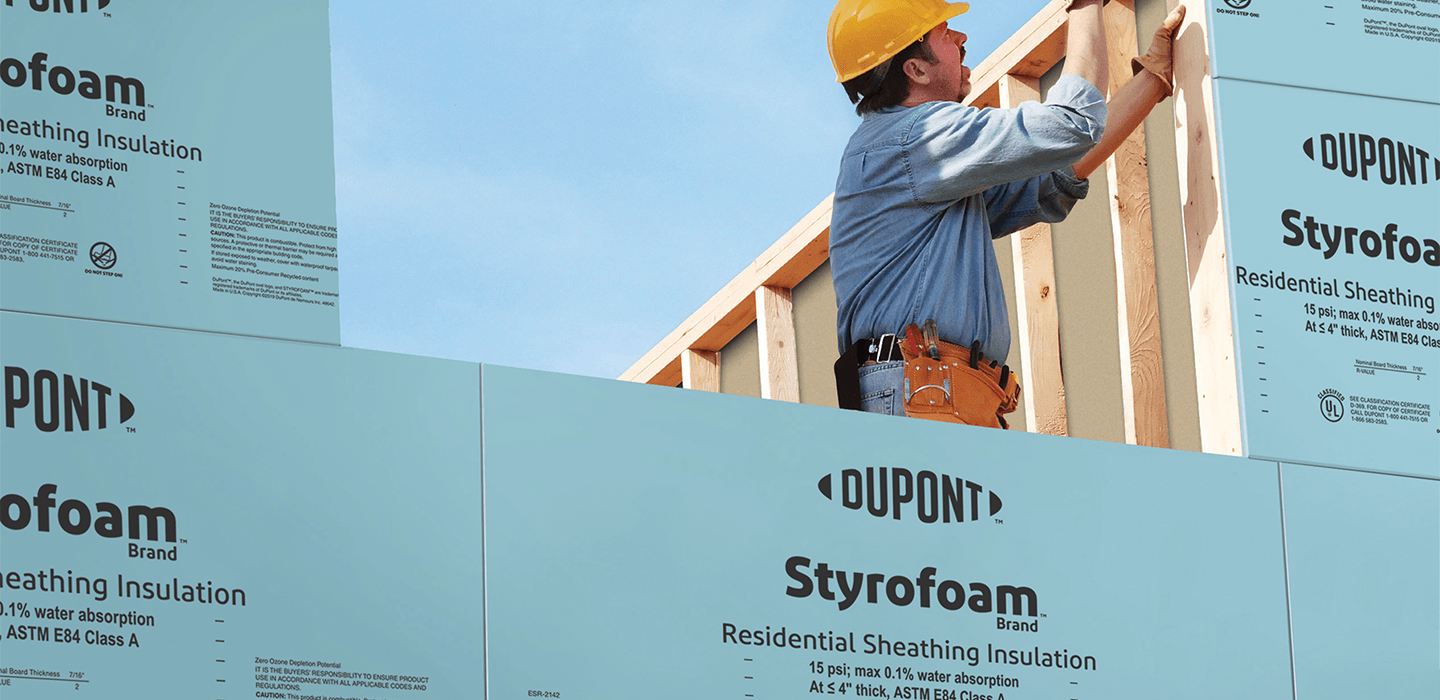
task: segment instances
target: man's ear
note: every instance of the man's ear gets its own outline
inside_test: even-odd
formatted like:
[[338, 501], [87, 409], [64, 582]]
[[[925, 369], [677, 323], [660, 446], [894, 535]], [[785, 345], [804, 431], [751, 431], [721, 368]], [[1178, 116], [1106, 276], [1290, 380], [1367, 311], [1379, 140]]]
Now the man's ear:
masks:
[[922, 85], [927, 85], [931, 80], [931, 76], [928, 70], [929, 64], [917, 58], [910, 58], [903, 63], [902, 69], [911, 82]]

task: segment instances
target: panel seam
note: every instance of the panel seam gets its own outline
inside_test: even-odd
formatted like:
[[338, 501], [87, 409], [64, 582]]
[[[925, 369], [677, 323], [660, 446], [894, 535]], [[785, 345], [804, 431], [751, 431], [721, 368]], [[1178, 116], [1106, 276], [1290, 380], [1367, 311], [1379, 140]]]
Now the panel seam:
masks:
[[1440, 105], [1440, 102], [1436, 102], [1422, 99], [1380, 95], [1324, 88], [1303, 86], [1284, 83], [1243, 78], [1232, 76], [1215, 76], [1213, 80], [1229, 80], [1264, 85], [1347, 95], [1370, 98], [1414, 103], [1432, 106]]
[[485, 412], [485, 364], [480, 364], [477, 369], [479, 375], [478, 392], [480, 444], [480, 476], [481, 570], [482, 590], [481, 594], [482, 608], [482, 652], [484, 697], [491, 697], [490, 688], [490, 661], [489, 614], [488, 547], [487, 539], [488, 535], [486, 498], [488, 493], [486, 485], [485, 455], [486, 451]]
[[1292, 689], [1292, 700], [1298, 700], [1298, 686], [1296, 670], [1296, 661], [1295, 640], [1293, 626], [1293, 612], [1289, 573], [1288, 546], [1283, 479], [1283, 463], [1276, 462], [1277, 474], [1277, 482], [1279, 495], [1282, 554], [1286, 600], [1287, 624], [1287, 631], [1289, 638], [1289, 643]]

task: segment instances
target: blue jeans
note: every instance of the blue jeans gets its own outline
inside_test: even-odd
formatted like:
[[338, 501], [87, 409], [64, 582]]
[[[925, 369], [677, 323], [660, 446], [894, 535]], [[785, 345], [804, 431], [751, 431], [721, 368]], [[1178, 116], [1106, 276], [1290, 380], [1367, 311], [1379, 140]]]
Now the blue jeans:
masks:
[[900, 416], [905, 416], [903, 396], [904, 368], [904, 360], [861, 366], [858, 371], [861, 396], [861, 409], [866, 412]]

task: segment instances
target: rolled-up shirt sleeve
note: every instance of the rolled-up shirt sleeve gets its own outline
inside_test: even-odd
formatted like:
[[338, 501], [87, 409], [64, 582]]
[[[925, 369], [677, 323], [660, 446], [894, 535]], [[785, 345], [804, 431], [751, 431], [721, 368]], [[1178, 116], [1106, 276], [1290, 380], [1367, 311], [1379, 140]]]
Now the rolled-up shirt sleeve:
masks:
[[1075, 162], [1098, 142], [1105, 128], [1106, 106], [1102, 94], [1081, 77], [1063, 74], [1050, 91], [1046, 103], [1026, 102], [1013, 109], [979, 109], [943, 101], [920, 106], [903, 139], [911, 178], [912, 192], [918, 203], [944, 205], [995, 187], [1061, 171]]

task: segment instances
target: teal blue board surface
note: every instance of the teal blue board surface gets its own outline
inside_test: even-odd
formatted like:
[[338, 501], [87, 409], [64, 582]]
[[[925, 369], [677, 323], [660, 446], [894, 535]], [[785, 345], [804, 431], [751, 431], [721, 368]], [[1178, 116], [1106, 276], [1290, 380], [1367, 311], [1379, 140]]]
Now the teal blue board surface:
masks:
[[484, 366], [489, 691], [491, 697], [634, 698], [856, 697], [915, 698], [1208, 698], [1239, 694], [1249, 698], [1292, 698], [1277, 465], [1249, 460], [1013, 433], [585, 378]]
[[1284, 508], [1294, 637], [1297, 700], [1346, 700], [1354, 698], [1380, 698], [1430, 700], [1440, 696], [1440, 481], [1284, 464], [1283, 469]]
[[0, 312], [0, 361], [6, 372], [5, 426], [0, 428], [0, 609], [0, 694], [7, 700], [62, 698], [207, 698], [320, 697], [389, 699], [482, 697], [483, 659], [479, 369], [472, 364], [293, 343]]
[[[1208, 0], [1214, 76], [1332, 91], [1440, 103], [1440, 4], [1432, 0]], [[1297, 105], [1273, 104], [1274, 111], [1289, 113], [1299, 110]], [[1182, 35], [1180, 41], [1205, 41], [1205, 37]]]
[[1221, 79], [1216, 85], [1229, 262], [1247, 456], [1440, 478], [1440, 283], [1440, 159], [1440, 106]]
[[177, 2], [162, 0], [33, 2], [0, 3], [0, 51], [4, 80], [0, 85], [0, 309], [335, 344], [339, 344], [337, 244], [327, 2], [313, 1]]

